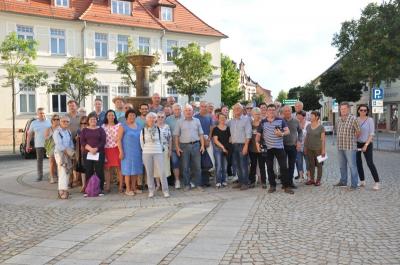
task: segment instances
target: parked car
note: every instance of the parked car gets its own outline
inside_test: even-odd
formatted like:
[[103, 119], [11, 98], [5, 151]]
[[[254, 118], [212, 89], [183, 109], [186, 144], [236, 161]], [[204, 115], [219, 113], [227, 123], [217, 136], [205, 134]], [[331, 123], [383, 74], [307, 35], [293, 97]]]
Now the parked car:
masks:
[[36, 152], [34, 146], [34, 137], [31, 138], [30, 145], [33, 148], [28, 152], [26, 152], [26, 143], [28, 132], [30, 125], [36, 118], [30, 118], [26, 123], [25, 128], [20, 130], [19, 132], [23, 133], [22, 140], [20, 147], [20, 153], [23, 158], [27, 159], [32, 158], [36, 158]]
[[322, 127], [323, 126], [325, 130], [325, 134], [333, 134], [334, 130], [334, 126], [333, 126], [332, 122], [328, 121], [323, 121], [322, 123]]

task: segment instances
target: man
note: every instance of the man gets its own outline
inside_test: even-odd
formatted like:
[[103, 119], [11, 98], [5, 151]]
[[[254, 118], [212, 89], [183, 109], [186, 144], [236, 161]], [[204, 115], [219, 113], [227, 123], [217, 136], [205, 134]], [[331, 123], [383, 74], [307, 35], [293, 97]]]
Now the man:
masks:
[[286, 154], [286, 158], [288, 162], [288, 178], [290, 182], [290, 186], [295, 189], [296, 187], [293, 182], [295, 163], [296, 163], [297, 151], [301, 151], [301, 145], [303, 137], [303, 132], [301, 128], [298, 120], [292, 117], [292, 108], [286, 104], [282, 109], [283, 118], [289, 128], [290, 134], [286, 135], [283, 139], [284, 145], [284, 149]]
[[125, 116], [124, 106], [125, 104], [126, 103], [124, 98], [120, 96], [117, 96], [112, 100], [115, 106], [115, 111], [117, 120], [122, 117]]
[[103, 106], [102, 100], [100, 98], [96, 98], [94, 102], [94, 111], [91, 113], [89, 114], [95, 114], [97, 119], [97, 126], [101, 126], [104, 122], [105, 118], [105, 111], [102, 110]]
[[140, 117], [139, 115], [136, 119], [136, 124], [143, 128], [144, 128], [146, 121], [146, 116], [149, 112], [149, 107], [147, 103], [141, 103], [139, 107]]
[[243, 113], [243, 107], [239, 102], [233, 106], [233, 113], [234, 117], [226, 124], [230, 127], [231, 139], [233, 147], [232, 154], [232, 163], [236, 165], [236, 168], [239, 182], [234, 185], [233, 188], [239, 188], [242, 190], [248, 189], [249, 181], [249, 174], [248, 151], [249, 143], [252, 137], [252, 128], [250, 120], [242, 115]]
[[207, 105], [207, 111], [208, 113], [215, 122], [216, 118], [214, 111], [215, 108], [213, 103], [209, 102]]
[[267, 118], [267, 104], [265, 103], [261, 103], [260, 102], [259, 107], [261, 111], [261, 119], [263, 119]]
[[170, 96], [167, 98], [167, 105], [165, 106], [168, 106], [172, 108], [172, 106], [176, 103], [175, 98], [176, 97]]
[[183, 189], [187, 192], [190, 188], [190, 174], [192, 173], [195, 179], [194, 181], [198, 191], [204, 191], [201, 185], [201, 155], [205, 150], [203, 132], [200, 121], [196, 118], [193, 117], [193, 107], [187, 104], [184, 109], [184, 119], [178, 120], [174, 130], [176, 153], [180, 158], [185, 188]]
[[340, 105], [340, 118], [337, 123], [337, 143], [341, 177], [339, 181], [335, 186], [343, 187], [347, 187], [347, 181], [348, 177], [347, 166], [349, 166], [351, 175], [351, 185], [350, 190], [356, 190], [358, 185], [358, 177], [359, 179], [356, 163], [356, 157], [357, 147], [356, 140], [360, 133], [360, 127], [356, 117], [350, 114], [350, 106], [348, 102], [342, 102]]
[[262, 136], [267, 148], [267, 152], [266, 161], [267, 165], [268, 179], [270, 186], [268, 192], [272, 193], [276, 191], [276, 183], [274, 170], [273, 165], [275, 156], [280, 166], [281, 179], [282, 187], [286, 193], [290, 194], [294, 194], [293, 190], [290, 187], [290, 181], [288, 178], [288, 173], [283, 142], [283, 137], [290, 134], [288, 126], [284, 120], [276, 116], [276, 108], [274, 104], [269, 104], [267, 107], [267, 118], [262, 120], [256, 137], [257, 147], [260, 151], [260, 140]]
[[[175, 179], [175, 186], [176, 190], [181, 188], [180, 179], [180, 165], [179, 156], [177, 155], [175, 141], [172, 145], [171, 160], [171, 164], [173, 171], [173, 172]], [[183, 119], [183, 117], [181, 113], [181, 107], [179, 104], [175, 103], [172, 107], [173, 115], [171, 115], [167, 118], [165, 122], [167, 123], [170, 128], [172, 134], [175, 130], [176, 125], [179, 120]]]
[[[125, 113], [130, 109], [133, 109], [133, 105], [131, 103], [127, 103], [124, 105], [124, 109]], [[126, 121], [125, 115], [123, 116], [122, 116], [117, 120], [121, 123], [125, 123]]]
[[29, 153], [32, 149], [30, 145], [32, 135], [34, 135], [34, 146], [36, 150], [37, 166], [37, 177], [36, 181], [42, 181], [43, 177], [43, 161], [45, 154], [45, 150], [44, 146], [45, 142], [45, 131], [52, 126], [51, 125], [50, 121], [46, 119], [44, 108], [37, 108], [37, 119], [31, 122], [30, 126], [28, 130], [26, 142], [26, 152]]
[[161, 104], [161, 98], [159, 94], [158, 93], [154, 93], [151, 99], [152, 101], [149, 111], [152, 112], [157, 113], [163, 110], [163, 106]]
[[74, 100], [69, 100], [67, 103], [68, 109], [68, 113], [64, 116], [67, 116], [70, 120], [69, 125], [69, 129], [71, 133], [72, 137], [72, 139], [75, 139], [77, 132], [80, 127], [80, 116], [78, 112], [78, 105], [76, 101]]
[[[207, 107], [207, 102], [205, 101], [201, 101], [200, 104], [200, 108], [199, 113], [194, 116], [195, 118], [199, 119], [204, 135], [205, 148], [207, 149], [210, 145], [212, 136], [211, 137], [211, 132], [213, 125], [214, 124], [211, 116], [209, 115]], [[210, 168], [202, 168], [202, 185], [208, 187], [210, 186], [209, 180], [210, 176], [210, 171], [209, 173]], [[202, 155], [207, 155], [206, 153]]]
[[228, 106], [221, 106], [221, 113], [223, 113], [228, 119], [229, 117], [229, 110]]
[[247, 117], [251, 119], [252, 117], [252, 113], [251, 113], [253, 108], [253, 104], [252, 103], [248, 103], [246, 106], [246, 111], [245, 109], [246, 115]]
[[170, 116], [172, 113], [172, 106], [166, 105], [168, 106], [165, 106], [163, 110], [166, 118]]

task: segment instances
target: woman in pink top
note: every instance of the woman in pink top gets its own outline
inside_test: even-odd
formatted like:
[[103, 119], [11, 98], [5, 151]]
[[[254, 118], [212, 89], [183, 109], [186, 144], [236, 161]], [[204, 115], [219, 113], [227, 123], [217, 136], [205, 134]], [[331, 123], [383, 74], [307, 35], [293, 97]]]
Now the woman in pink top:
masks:
[[111, 175], [111, 170], [114, 169], [118, 177], [119, 183], [119, 191], [122, 192], [123, 181], [120, 169], [120, 164], [118, 144], [118, 130], [120, 126], [116, 117], [116, 113], [112, 110], [108, 110], [105, 115], [104, 123], [102, 126], [106, 134], [105, 155], [105, 159], [106, 159], [104, 167], [105, 169], [105, 191], [110, 193]]

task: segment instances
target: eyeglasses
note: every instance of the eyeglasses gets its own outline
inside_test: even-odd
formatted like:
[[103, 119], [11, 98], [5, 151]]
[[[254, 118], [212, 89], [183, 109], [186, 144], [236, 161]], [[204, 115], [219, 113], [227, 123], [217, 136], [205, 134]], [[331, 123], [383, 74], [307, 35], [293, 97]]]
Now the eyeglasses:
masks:
[[65, 123], [69, 123], [69, 121], [65, 120], [61, 121], [61, 122]]
[[54, 118], [56, 119], [52, 119], [52, 121], [59, 121], [61, 119], [58, 118]]
[[156, 118], [166, 118], [163, 116], [159, 116]]
[[252, 109], [252, 107], [246, 107], [246, 109]]
[[87, 125], [89, 123], [79, 123], [82, 125]]
[[363, 112], [367, 112], [367, 109], [361, 109], [358, 111]]

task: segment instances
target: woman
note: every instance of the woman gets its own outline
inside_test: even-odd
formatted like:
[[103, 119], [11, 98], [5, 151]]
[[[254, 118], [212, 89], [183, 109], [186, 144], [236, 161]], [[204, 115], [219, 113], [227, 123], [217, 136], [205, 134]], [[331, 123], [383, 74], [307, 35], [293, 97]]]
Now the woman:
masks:
[[118, 144], [118, 132], [120, 124], [116, 118], [116, 113], [112, 110], [108, 110], [105, 115], [104, 123], [102, 126], [106, 134], [105, 155], [106, 162], [105, 163], [105, 191], [110, 193], [111, 174], [111, 170], [114, 169], [118, 177], [119, 185], [119, 191], [122, 192], [123, 188], [123, 178], [121, 174], [120, 167], [119, 153]]
[[[95, 113], [91, 113], [88, 117], [88, 127], [84, 128], [81, 133], [80, 137], [81, 143], [81, 147], [83, 151], [84, 164], [87, 181], [91, 178], [94, 173], [96, 173], [100, 180], [100, 191], [99, 196], [104, 196], [104, 163], [105, 159], [104, 148], [106, 141], [106, 136], [105, 132], [102, 128], [97, 126], [97, 118]], [[87, 195], [85, 192], [85, 198]]]
[[217, 117], [218, 119], [218, 126], [214, 127], [212, 133], [212, 137], [214, 144], [214, 154], [216, 166], [216, 188], [219, 188], [227, 186], [227, 157], [229, 153], [230, 141], [231, 136], [229, 127], [225, 124], [227, 119], [226, 115], [222, 113], [218, 113]]
[[58, 175], [58, 197], [61, 199], [69, 199], [69, 190], [68, 192], [69, 184], [69, 176], [72, 172], [73, 166], [72, 160], [74, 155], [74, 147], [72, 139], [71, 133], [68, 129], [69, 125], [69, 117], [65, 116], [61, 118], [60, 127], [55, 130], [53, 134], [54, 144], [55, 142], [54, 155], [55, 159], [57, 163]]
[[[322, 174], [322, 163], [318, 163], [317, 157], [321, 155], [323, 158], [325, 155], [325, 132], [324, 128], [320, 123], [320, 113], [316, 111], [311, 111], [311, 122], [306, 128], [307, 131], [304, 146], [304, 153], [308, 158], [310, 170], [310, 175], [309, 179], [306, 183], [306, 185], [311, 185], [320, 186], [321, 182]], [[318, 172], [316, 181], [314, 180], [315, 174], [315, 168], [317, 165], [317, 172]]]
[[126, 188], [125, 195], [132, 196], [136, 194], [141, 192], [137, 188], [137, 181], [138, 175], [143, 175], [143, 170], [142, 153], [140, 145], [140, 136], [141, 128], [136, 122], [136, 112], [132, 109], [128, 109], [125, 114], [126, 123], [122, 123], [118, 130], [118, 142], [119, 158], [121, 161], [121, 172], [125, 179]]
[[75, 171], [79, 179], [80, 177], [82, 181], [82, 184], [80, 192], [84, 192], [84, 191], [86, 187], [86, 179], [84, 163], [83, 156], [83, 149], [81, 148], [81, 144], [80, 135], [83, 129], [87, 127], [88, 123], [87, 116], [81, 116], [80, 121], [80, 127], [77, 131], [77, 135], [75, 139], [76, 141], [76, 151], [75, 149], [76, 155], [76, 164]]
[[164, 170], [163, 143], [162, 142], [161, 130], [156, 126], [155, 121], [157, 117], [156, 113], [151, 112], [146, 115], [146, 123], [145, 127], [141, 130], [140, 137], [140, 142], [142, 149], [142, 155], [143, 161], [146, 171], [149, 193], [148, 197], [150, 198], [154, 197], [154, 193], [155, 189], [154, 184], [154, 172], [161, 172], [160, 179], [163, 193], [166, 198], [170, 196], [168, 188], [168, 184]]
[[51, 119], [51, 127], [49, 128], [45, 131], [45, 139], [46, 137], [45, 144], [46, 154], [49, 158], [49, 162], [50, 172], [49, 171], [50, 176], [49, 180], [51, 184], [53, 184], [57, 182], [57, 176], [56, 178], [57, 172], [57, 166], [56, 161], [54, 155], [54, 149], [55, 145], [53, 137], [54, 132], [60, 125], [60, 119], [58, 114], [54, 114]]
[[172, 149], [172, 136], [171, 131], [168, 125], [165, 123], [166, 115], [164, 111], [161, 111], [157, 113], [157, 125], [160, 130], [161, 134], [163, 147], [164, 167], [164, 171], [161, 175], [161, 173], [156, 171], [155, 173], [156, 179], [156, 190], [160, 190], [160, 182], [161, 176], [162, 174], [168, 178], [171, 174], [170, 161]]
[[360, 179], [360, 186], [364, 187], [366, 183], [365, 182], [365, 177], [362, 162], [361, 154], [363, 153], [366, 160], [367, 164], [374, 179], [375, 183], [372, 190], [380, 190], [380, 182], [377, 170], [374, 164], [373, 159], [373, 138], [375, 130], [373, 118], [368, 117], [369, 111], [368, 105], [362, 104], [358, 107], [358, 121], [361, 129], [361, 133], [357, 140], [357, 146], [358, 150], [356, 156], [357, 167]]
[[257, 164], [258, 164], [261, 177], [262, 188], [265, 189], [267, 188], [266, 181], [265, 160], [261, 151], [265, 148], [261, 146], [258, 149], [256, 141], [257, 130], [261, 122], [262, 117], [262, 113], [260, 108], [256, 107], [251, 110], [252, 120], [252, 137], [249, 144], [250, 169], [249, 179], [250, 181], [250, 187], [255, 187], [256, 178]]
[[[306, 173], [307, 177], [309, 177], [308, 162], [307, 156], [305, 156], [304, 151], [304, 142], [306, 135], [307, 131], [306, 129], [310, 122], [309, 123], [306, 119], [306, 112], [304, 111], [300, 111], [296, 113], [296, 118], [299, 122], [301, 128], [303, 132], [303, 141], [301, 142], [301, 146], [300, 150], [297, 150], [296, 165], [296, 169], [297, 167], [298, 174], [295, 178], [300, 180], [301, 183], [305, 179], [304, 175], [304, 171], [308, 172]], [[305, 171], [304, 168], [304, 161], [305, 163]]]

